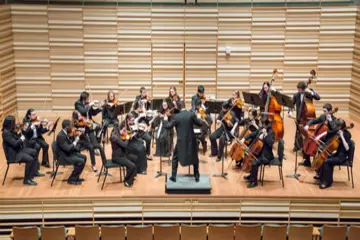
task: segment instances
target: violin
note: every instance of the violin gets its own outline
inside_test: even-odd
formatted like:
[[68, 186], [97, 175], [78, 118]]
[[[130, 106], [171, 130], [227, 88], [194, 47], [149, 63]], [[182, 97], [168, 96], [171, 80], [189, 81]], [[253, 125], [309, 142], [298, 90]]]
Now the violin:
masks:
[[68, 133], [69, 138], [70, 137], [79, 136], [83, 133], [83, 130], [75, 128], [74, 126], [71, 131], [71, 132]]
[[[335, 152], [338, 148], [340, 144], [340, 136], [337, 132], [337, 134], [327, 141], [327, 143], [322, 146], [319, 147], [319, 151], [315, 157], [312, 163], [312, 168], [317, 170], [320, 169], [323, 164], [323, 162]], [[351, 129], [355, 126], [354, 125], [352, 122], [349, 126], [344, 129]]]
[[230, 123], [231, 126], [233, 126], [232, 121], [231, 123], [232, 119], [231, 110], [229, 110], [229, 112], [228, 110], [226, 114], [225, 112], [223, 119], [222, 117], [222, 121], [226, 121], [224, 122]]
[[38, 117], [37, 119], [33, 120], [31, 120], [31, 123], [34, 125], [40, 126], [38, 125], [40, 125], [44, 127], [50, 123], [52, 123], [47, 120], [48, 119], [41, 119]]
[[114, 99], [112, 101], [106, 100], [108, 99], [104, 100], [104, 105], [103, 107], [109, 106], [110, 107], [117, 106], [121, 104], [120, 100], [116, 100], [115, 96]]
[[207, 118], [207, 116], [205, 112], [205, 109], [201, 107], [198, 111], [202, 118], [205, 119]]
[[120, 135], [121, 139], [125, 141], [125, 140], [130, 139], [134, 136], [133, 135], [130, 130], [127, 130], [125, 131], [121, 134]]
[[91, 120], [86, 120], [80, 119], [82, 120], [79, 120], [77, 124], [79, 128], [80, 127], [85, 127], [92, 128], [93, 126], [93, 121]]
[[241, 98], [237, 98], [232, 101], [233, 105], [234, 105], [240, 109], [244, 106], [244, 100], [243, 102]]
[[204, 94], [200, 99], [200, 100], [204, 105], [206, 101], [206, 96]]
[[[327, 131], [328, 131], [327, 121], [325, 121], [325, 122], [316, 127], [316, 128], [313, 134], [311, 135], [310, 136], [309, 132], [306, 132], [303, 127], [300, 127], [300, 131], [305, 137], [304, 143], [303, 146], [303, 150], [307, 155], [311, 156], [315, 156], [317, 152], [318, 148], [318, 143], [315, 141], [316, 137]], [[337, 106], [332, 113], [336, 113], [338, 110]]]

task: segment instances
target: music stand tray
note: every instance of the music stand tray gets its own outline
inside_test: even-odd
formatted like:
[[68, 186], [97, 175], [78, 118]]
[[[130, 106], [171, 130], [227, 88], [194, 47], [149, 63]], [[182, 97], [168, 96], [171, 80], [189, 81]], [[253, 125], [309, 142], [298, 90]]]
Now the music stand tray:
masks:
[[125, 104], [119, 104], [121, 105], [117, 105], [114, 110], [114, 116], [117, 117], [117, 116], [125, 114]]
[[291, 108], [295, 107], [294, 106], [292, 98], [286, 95], [282, 94], [278, 92], [277, 92], [273, 94], [279, 104], [286, 107]]
[[124, 113], [129, 113], [130, 112], [132, 108], [133, 102], [132, 101], [130, 102], [126, 102], [124, 105]]
[[222, 106], [223, 102], [219, 101], [206, 101], [205, 104], [207, 105], [207, 109], [206, 112], [208, 113], [219, 114], [221, 112], [222, 108]]
[[243, 93], [244, 101], [244, 102], [253, 106], [257, 106], [264, 107], [264, 103], [258, 94], [254, 93], [245, 92], [241, 92]]
[[162, 105], [163, 99], [153, 99], [152, 102], [152, 109], [160, 109], [160, 108]]

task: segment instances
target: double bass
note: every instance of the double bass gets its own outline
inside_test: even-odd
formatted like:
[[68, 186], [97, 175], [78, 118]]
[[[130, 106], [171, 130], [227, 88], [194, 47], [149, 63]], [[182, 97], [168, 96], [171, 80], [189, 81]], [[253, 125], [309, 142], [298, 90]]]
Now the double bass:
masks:
[[[338, 133], [336, 134], [324, 144], [319, 146], [319, 151], [315, 157], [312, 163], [312, 168], [317, 170], [320, 169], [323, 164], [324, 161], [333, 154], [333, 152], [337, 150], [340, 144], [340, 137]], [[344, 129], [350, 129], [354, 127], [354, 125], [352, 122], [349, 126]]]
[[273, 73], [273, 75], [270, 82], [270, 86], [265, 107], [265, 112], [268, 120], [271, 121], [272, 125], [272, 130], [274, 131], [275, 135], [275, 141], [277, 141], [283, 138], [284, 134], [284, 126], [283, 121], [281, 115], [282, 108], [280, 104], [278, 103], [276, 99], [271, 93], [271, 89], [272, 83], [277, 77], [278, 70], [274, 68]]

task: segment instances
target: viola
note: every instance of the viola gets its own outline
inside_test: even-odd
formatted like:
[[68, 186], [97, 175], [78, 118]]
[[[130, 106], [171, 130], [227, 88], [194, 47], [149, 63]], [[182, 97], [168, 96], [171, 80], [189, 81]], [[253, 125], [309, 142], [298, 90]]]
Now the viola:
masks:
[[80, 127], [85, 127], [92, 128], [93, 126], [93, 121], [91, 120], [86, 120], [86, 121], [82, 119], [78, 121], [77, 126]]
[[240, 109], [241, 108], [244, 106], [244, 101], [241, 100], [241, 98], [237, 98], [232, 101], [233, 105], [234, 105]]
[[205, 118], [206, 120], [207, 116], [205, 112], [205, 109], [201, 107], [198, 112], [199, 112], [199, 113], [204, 120]]
[[[337, 150], [340, 144], [340, 136], [341, 135], [337, 134], [327, 141], [327, 143], [322, 146], [319, 147], [319, 151], [315, 157], [312, 163], [312, 168], [317, 170], [318, 169], [322, 166], [324, 161], [329, 157], [331, 156], [333, 152]], [[352, 122], [349, 126], [344, 129], [351, 129], [355, 126], [354, 125]]]
[[68, 133], [68, 136], [71, 137], [76, 136], [80, 136], [83, 132], [83, 131], [74, 127], [73, 127], [71, 131], [71, 132]]
[[[318, 144], [315, 140], [316, 137], [329, 130], [328, 129], [327, 121], [325, 121], [325, 122], [316, 127], [316, 128], [313, 134], [310, 134], [303, 129], [305, 128], [300, 127], [300, 131], [305, 137], [303, 149], [304, 153], [305, 153], [310, 156], [315, 156], [317, 152], [319, 144], [318, 146]], [[332, 113], [336, 113], [338, 110], [337, 106]]]
[[110, 107], [117, 106], [121, 104], [120, 100], [116, 100], [115, 96], [112, 101], [107, 100], [109, 99], [104, 100], [104, 107], [108, 106]]

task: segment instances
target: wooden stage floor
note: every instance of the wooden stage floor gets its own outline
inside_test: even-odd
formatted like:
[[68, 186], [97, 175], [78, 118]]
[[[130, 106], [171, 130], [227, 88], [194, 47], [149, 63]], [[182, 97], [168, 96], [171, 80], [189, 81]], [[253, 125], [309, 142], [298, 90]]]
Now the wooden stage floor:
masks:
[[[148, 172], [146, 176], [142, 175], [138, 175], [132, 188], [125, 188], [124, 185], [119, 183], [119, 171], [116, 169], [111, 170], [113, 176], [108, 178], [104, 190], [101, 190], [101, 183], [97, 183], [97, 178], [90, 168], [90, 161], [88, 161], [86, 166], [82, 175], [86, 181], [80, 186], [75, 186], [69, 185], [64, 181], [69, 175], [73, 167], [65, 168], [62, 167], [59, 169], [65, 173], [56, 177], [53, 187], [50, 187], [50, 182], [49, 175], [36, 179], [38, 186], [34, 187], [24, 186], [19, 178], [23, 176], [24, 166], [15, 165], [11, 165], [5, 185], [0, 187], [0, 198], [52, 198], [103, 197], [130, 197], [134, 198], [143, 197], [180, 197], [179, 195], [167, 195], [165, 192], [165, 177], [154, 178], [159, 167], [159, 158], [155, 158], [148, 162]], [[302, 176], [303, 183], [298, 182], [296, 179], [285, 177], [285, 187], [283, 188], [280, 181], [277, 167], [266, 168], [264, 186], [259, 186], [253, 189], [246, 189], [246, 183], [242, 178], [243, 174], [238, 170], [234, 169], [234, 162], [229, 171], [228, 180], [216, 177], [212, 177], [213, 174], [221, 172], [221, 162], [216, 163], [214, 158], [208, 157], [209, 151], [204, 155], [199, 153], [199, 158], [205, 160], [205, 163], [200, 163], [200, 173], [211, 175], [212, 194], [205, 197], [237, 197], [262, 198], [266, 197], [285, 198], [319, 198], [323, 199], [332, 198], [360, 198], [360, 191], [357, 190], [360, 183], [360, 174], [357, 169], [360, 151], [358, 147], [355, 152], [354, 167], [354, 171], [355, 189], [352, 189], [351, 184], [348, 180], [345, 168], [335, 170], [333, 187], [321, 191], [313, 178], [314, 172], [301, 167], [297, 170]], [[293, 147], [295, 128], [293, 120], [285, 118], [285, 157], [283, 171], [285, 176], [294, 172], [295, 155], [292, 151]], [[360, 143], [360, 123], [355, 122], [355, 128], [351, 130], [353, 138], [356, 143]], [[0, 163], [0, 175], [2, 181], [6, 168], [6, 164], [3, 150], [1, 147], [0, 154], [1, 158]], [[163, 172], [171, 173], [171, 168], [167, 163], [163, 163]], [[111, 157], [111, 147], [109, 143], [106, 146], [106, 156]], [[187, 173], [188, 168], [179, 167], [179, 173]], [[101, 166], [101, 162], [99, 157], [97, 157], [97, 166], [99, 170]], [[231, 160], [229, 157], [225, 162], [226, 169]], [[47, 138], [48, 143], [51, 143], [52, 138]], [[155, 145], [151, 152], [155, 153]], [[50, 150], [50, 159], [52, 159], [52, 153]], [[42, 172], [49, 170], [42, 168]], [[181, 197], [188, 197], [188, 196], [181, 195]], [[345, 118], [349, 124], [349, 119]]]

